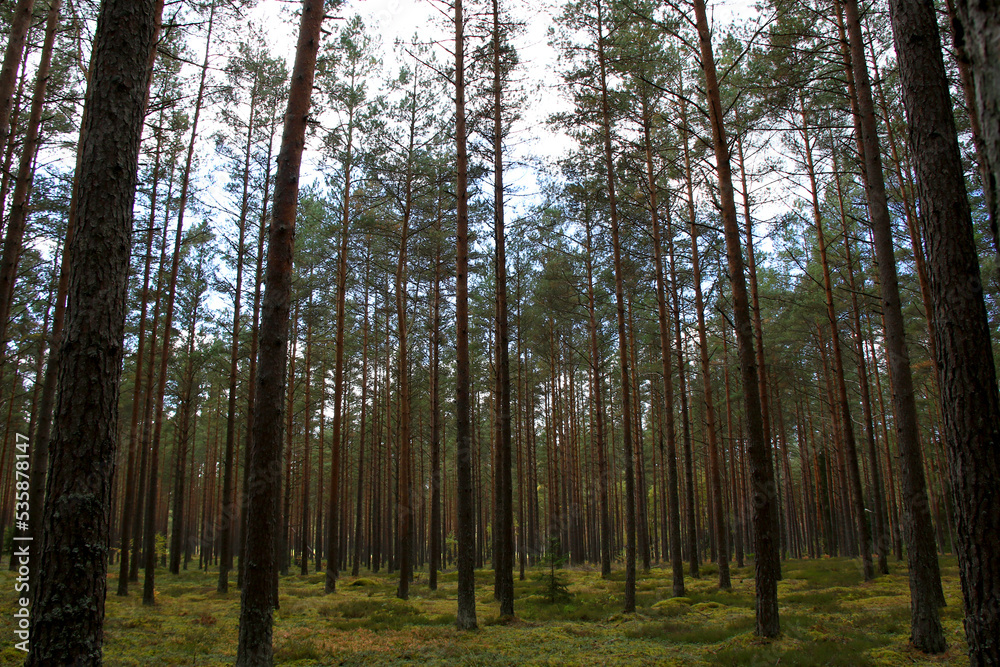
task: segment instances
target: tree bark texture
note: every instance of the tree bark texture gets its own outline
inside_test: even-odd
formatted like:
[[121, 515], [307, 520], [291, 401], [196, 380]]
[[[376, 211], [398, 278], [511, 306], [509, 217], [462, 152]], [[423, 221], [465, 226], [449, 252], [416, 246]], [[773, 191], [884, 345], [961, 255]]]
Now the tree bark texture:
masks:
[[122, 362], [127, 279], [139, 149], [151, 71], [146, 66], [157, 30], [156, 0], [105, 0], [100, 9], [91, 59], [92, 79], [87, 91], [80, 145], [77, 226], [69, 252], [72, 258], [53, 436], [51, 442], [41, 547], [42, 554], [31, 624], [32, 641], [26, 663], [31, 666], [58, 663], [73, 655], [77, 665], [101, 665], [107, 556], [110, 545], [111, 494], [116, 455], [119, 382]]
[[[928, 262], [927, 266], [937, 333], [937, 357], [940, 369], [940, 397], [945, 440], [948, 451], [957, 526], [957, 547], [965, 608], [965, 625], [971, 665], [1000, 665], [1000, 548], [1000, 493], [996, 490], [1000, 472], [1000, 403], [975, 241], [934, 7], [930, 0], [892, 0], [890, 9], [914, 164]], [[916, 578], [922, 574], [910, 557], [912, 641], [917, 648], [929, 652], [943, 652], [945, 645], [931, 595]], [[1000, 79], [993, 80], [995, 94]], [[999, 33], [993, 32], [995, 48]], [[1000, 73], [993, 61], [993, 71]]]
[[275, 602], [272, 588], [276, 564], [275, 543], [277, 528], [278, 491], [281, 471], [282, 415], [286, 390], [287, 348], [291, 291], [292, 263], [300, 168], [324, 12], [323, 0], [303, 0], [296, 53], [292, 74], [276, 177], [272, 220], [270, 229], [261, 325], [253, 442], [247, 461], [249, 467], [244, 586], [242, 590], [237, 663], [240, 667], [269, 666], [273, 664], [272, 615]]
[[905, 338], [905, 325], [902, 314], [889, 213], [887, 204], [870, 81], [866, 62], [857, 0], [845, 0], [843, 5], [857, 100], [862, 153], [867, 178], [865, 185], [879, 276], [885, 337], [884, 344], [890, 374], [897, 440], [900, 456], [901, 486], [905, 514], [904, 525], [911, 579], [911, 604], [920, 608], [910, 616], [915, 645], [925, 645], [928, 650], [936, 650], [944, 641], [935, 637], [939, 621], [930, 620], [937, 614], [940, 586], [937, 554], [925, 482], [910, 361]]

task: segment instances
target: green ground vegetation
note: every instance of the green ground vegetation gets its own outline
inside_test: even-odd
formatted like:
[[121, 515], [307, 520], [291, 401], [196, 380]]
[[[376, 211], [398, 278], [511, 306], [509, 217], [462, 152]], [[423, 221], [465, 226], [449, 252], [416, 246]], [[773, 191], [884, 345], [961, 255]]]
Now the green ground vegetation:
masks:
[[[454, 628], [457, 579], [455, 572], [445, 572], [435, 593], [427, 589], [426, 573], [417, 572], [409, 601], [395, 599], [395, 576], [365, 572], [361, 578], [342, 577], [336, 595], [323, 595], [324, 574], [282, 576], [274, 633], [276, 662], [280, 665], [446, 665], [450, 666], [557, 665], [841, 665], [850, 667], [904, 665], [967, 665], [956, 560], [944, 557], [942, 564], [947, 605], [942, 614], [949, 649], [943, 656], [927, 657], [908, 647], [909, 599], [905, 566], [893, 563], [893, 573], [863, 584], [859, 560], [826, 559], [785, 561], [779, 589], [782, 635], [775, 641], [761, 641], [753, 635], [753, 567], [733, 569], [733, 590], [718, 591], [712, 565], [703, 566], [701, 579], [687, 579], [688, 597], [671, 599], [670, 572], [658, 567], [639, 575], [636, 615], [620, 614], [625, 573], [618, 571], [605, 581], [595, 569], [565, 568], [562, 572], [570, 597], [553, 603], [548, 598], [544, 568], [529, 569], [525, 581], [515, 580], [516, 620], [501, 623], [492, 592], [492, 571], [477, 571], [479, 631], [462, 633]], [[158, 572], [157, 606], [143, 607], [140, 595], [116, 598], [114, 576], [109, 582], [105, 630], [105, 665], [117, 666], [232, 665], [236, 652], [240, 593], [233, 587], [228, 595], [216, 594], [216, 575], [189, 569], [178, 576]], [[14, 575], [2, 573], [0, 665], [19, 665], [25, 655], [13, 648]]]

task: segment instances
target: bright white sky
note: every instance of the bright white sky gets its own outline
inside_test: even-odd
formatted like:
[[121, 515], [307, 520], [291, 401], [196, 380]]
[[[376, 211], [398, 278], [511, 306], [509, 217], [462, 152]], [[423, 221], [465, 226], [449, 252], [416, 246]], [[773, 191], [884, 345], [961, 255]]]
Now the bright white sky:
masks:
[[[569, 109], [569, 103], [557, 89], [558, 77], [557, 53], [548, 45], [548, 33], [552, 16], [559, 12], [563, 0], [504, 0], [504, 4], [527, 26], [516, 44], [522, 64], [522, 75], [526, 80], [526, 88], [536, 90], [529, 98], [509, 145], [512, 162], [530, 158], [553, 159], [566, 154], [573, 144], [569, 138], [549, 130], [545, 121], [553, 112]], [[453, 33], [442, 27], [446, 7], [434, 0], [348, 0], [337, 13], [336, 17], [347, 17], [360, 13], [371, 34], [379, 36], [382, 43], [384, 68], [391, 70], [398, 66], [392, 46], [398, 40], [407, 41], [416, 33], [422, 39], [438, 38], [446, 48], [453, 48]], [[290, 67], [294, 54], [296, 24], [292, 15], [299, 3], [284, 0], [262, 0], [250, 13], [254, 21], [267, 26], [269, 40], [276, 52], [284, 52]], [[722, 0], [709, 3], [710, 20], [725, 26], [755, 12], [750, 0]], [[536, 173], [525, 169], [514, 169], [505, 176], [510, 190], [528, 197], [513, 197], [507, 204], [518, 208], [517, 202], [531, 200], [530, 194], [537, 191]], [[310, 167], [314, 163], [307, 154], [305, 158], [303, 183], [311, 182]], [[442, 50], [438, 55], [441, 62], [450, 62], [451, 55]], [[326, 29], [333, 29], [335, 21], [329, 21]]]

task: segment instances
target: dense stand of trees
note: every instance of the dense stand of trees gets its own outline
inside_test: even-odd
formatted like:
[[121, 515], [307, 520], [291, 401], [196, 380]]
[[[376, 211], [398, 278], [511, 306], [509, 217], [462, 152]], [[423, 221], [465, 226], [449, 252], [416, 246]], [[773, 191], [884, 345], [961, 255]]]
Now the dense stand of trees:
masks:
[[[156, 604], [158, 585], [184, 569], [204, 569], [225, 594], [234, 583], [242, 593], [238, 665], [271, 664], [271, 621], [282, 574], [323, 571], [327, 595], [347, 570], [393, 573], [399, 598], [457, 568], [459, 628], [476, 628], [475, 569], [491, 566], [501, 617], [516, 615], [513, 577], [554, 558], [625, 571], [622, 610], [635, 612], [637, 583], [652, 566], [670, 568], [676, 597], [710, 560], [723, 590], [730, 587], [730, 565], [754, 560], [758, 635], [779, 635], [777, 583], [783, 558], [858, 557], [860, 581], [873, 579], [907, 557], [911, 592], [911, 642], [929, 654], [945, 650], [938, 555], [958, 555], [972, 664], [999, 662], [1000, 410], [994, 358], [1000, 313], [996, 220], [998, 144], [996, 15], [971, 2], [949, 3], [946, 25], [927, 1], [773, 0], [742, 29], [712, 30], [705, 4], [572, 0], [549, 18], [559, 65], [546, 95], [559, 98], [541, 127], [528, 124], [543, 103], [517, 53], [526, 31], [513, 0], [435, 2], [437, 23], [391, 51], [350, 7], [303, 0], [295, 56], [272, 51], [264, 27], [247, 25], [256, 3], [224, 0], [76, 3], [20, 1], [0, 10], [7, 43], [0, 81], [2, 257], [0, 261], [0, 530], [35, 539], [31, 665], [72, 653], [80, 664], [99, 664], [108, 568], [122, 597], [142, 573], [144, 604]], [[543, 136], [566, 149], [541, 159], [527, 145]]]

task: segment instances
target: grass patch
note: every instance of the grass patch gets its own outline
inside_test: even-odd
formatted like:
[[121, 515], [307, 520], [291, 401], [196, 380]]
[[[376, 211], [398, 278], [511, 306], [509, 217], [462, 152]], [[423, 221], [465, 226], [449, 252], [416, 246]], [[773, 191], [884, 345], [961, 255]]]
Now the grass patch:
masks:
[[[624, 573], [619, 563], [608, 580], [592, 567], [567, 567], [561, 570], [572, 598], [552, 604], [547, 600], [540, 567], [528, 569], [524, 582], [515, 577], [515, 620], [501, 623], [492, 591], [492, 571], [477, 571], [478, 632], [459, 632], [455, 627], [457, 581], [454, 571], [441, 574], [437, 591], [428, 591], [426, 571], [417, 575], [407, 602], [394, 597], [399, 574], [363, 572], [360, 578], [342, 577], [335, 594], [324, 595], [325, 573], [280, 577], [281, 608], [275, 614], [274, 639], [276, 665], [564, 665], [601, 666], [680, 665], [966, 665], [961, 599], [955, 559], [942, 558], [943, 583], [949, 604], [941, 613], [950, 651], [933, 659], [909, 649], [909, 598], [906, 568], [893, 563], [892, 574], [864, 583], [857, 559], [822, 559], [785, 562], [779, 593], [782, 635], [774, 641], [755, 638], [753, 566], [732, 569], [733, 590], [720, 591], [709, 566], [703, 566], [700, 579], [685, 578], [686, 597], [672, 598], [671, 570], [659, 566], [638, 574], [637, 614], [622, 615]], [[227, 596], [215, 593], [217, 571], [187, 570], [178, 575], [158, 571], [157, 605], [144, 607], [137, 585], [128, 597], [107, 596], [104, 657], [108, 666], [232, 665], [236, 657], [240, 596], [234, 588]], [[13, 637], [13, 598], [0, 595], [0, 633]], [[0, 665], [20, 665], [24, 654], [6, 645], [0, 651]], [[13, 575], [0, 570], [0, 589], [13, 590]], [[111, 575], [108, 588], [114, 592], [118, 579]]]

